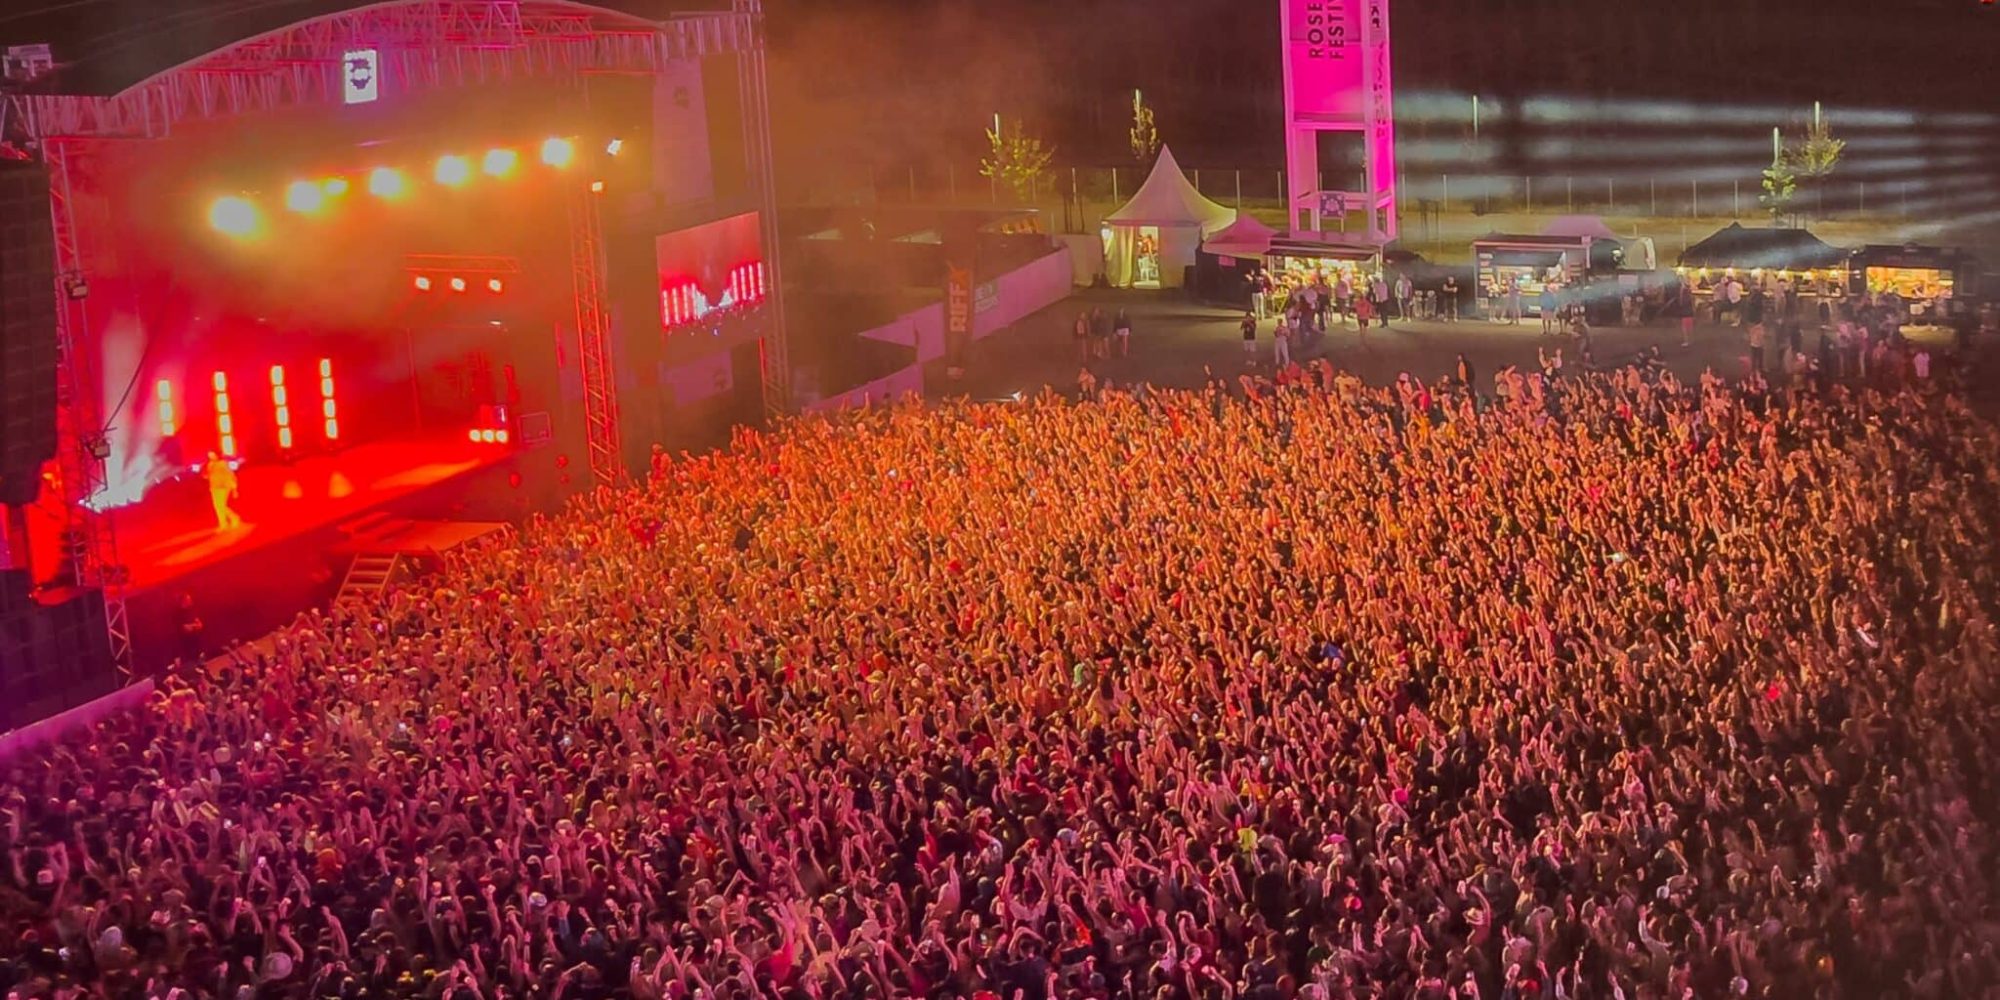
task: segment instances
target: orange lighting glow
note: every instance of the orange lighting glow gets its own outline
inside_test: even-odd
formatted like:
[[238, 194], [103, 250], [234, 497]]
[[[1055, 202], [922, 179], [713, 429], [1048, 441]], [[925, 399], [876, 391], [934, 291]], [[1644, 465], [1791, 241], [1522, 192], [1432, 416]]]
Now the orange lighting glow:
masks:
[[210, 207], [208, 218], [213, 228], [227, 235], [240, 238], [254, 234], [259, 227], [260, 217], [257, 209], [249, 200], [238, 196], [225, 196], [215, 200]]
[[569, 140], [561, 138], [550, 138], [542, 144], [540, 154], [543, 164], [560, 169], [565, 168], [573, 162], [575, 155], [575, 145]]
[[349, 182], [343, 177], [334, 177], [323, 181], [322, 190], [328, 198], [344, 196], [349, 190]]
[[464, 184], [471, 178], [471, 163], [466, 157], [457, 155], [446, 155], [437, 161], [434, 174], [436, 181], [447, 186], [458, 186]]
[[368, 190], [375, 196], [386, 199], [400, 198], [408, 191], [408, 180], [400, 171], [386, 167], [380, 167], [370, 172], [368, 179]]
[[285, 190], [285, 204], [289, 210], [299, 213], [312, 213], [323, 209], [327, 195], [321, 185], [308, 181], [294, 181]]
[[485, 174], [495, 177], [503, 177], [513, 172], [519, 162], [519, 153], [510, 149], [491, 149], [482, 158], [482, 169]]

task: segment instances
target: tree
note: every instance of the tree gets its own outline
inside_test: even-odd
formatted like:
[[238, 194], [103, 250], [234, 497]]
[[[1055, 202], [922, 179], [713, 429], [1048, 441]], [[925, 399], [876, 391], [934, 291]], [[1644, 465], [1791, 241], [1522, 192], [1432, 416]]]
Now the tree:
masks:
[[996, 115], [995, 127], [986, 131], [991, 155], [981, 160], [981, 174], [1007, 186], [1023, 201], [1031, 200], [1053, 157], [1055, 149], [1030, 134], [1019, 120], [1003, 124]]
[[1801, 142], [1789, 153], [1798, 181], [1817, 192], [1823, 192], [1825, 183], [1841, 161], [1846, 142], [1834, 136], [1827, 120], [1816, 102], [1812, 122], [1808, 127]]
[[1790, 152], [1782, 143], [1778, 129], [1773, 128], [1773, 161], [1762, 173], [1762, 184], [1764, 192], [1760, 197], [1760, 201], [1770, 213], [1774, 222], [1780, 221], [1795, 196], [1797, 187], [1797, 175]]
[[1143, 165], [1149, 163], [1156, 154], [1160, 146], [1160, 140], [1155, 124], [1153, 111], [1144, 103], [1141, 90], [1134, 89], [1133, 94], [1133, 124], [1129, 134], [1131, 150], [1136, 160]]

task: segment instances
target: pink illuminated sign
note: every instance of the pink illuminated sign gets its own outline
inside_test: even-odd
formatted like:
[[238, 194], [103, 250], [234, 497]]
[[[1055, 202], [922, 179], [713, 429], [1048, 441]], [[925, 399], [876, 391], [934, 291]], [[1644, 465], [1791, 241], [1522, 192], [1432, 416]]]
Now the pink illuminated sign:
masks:
[[1289, 94], [1295, 117], [1317, 116], [1358, 117], [1363, 111], [1362, 0], [1284, 0], [1287, 58], [1291, 80]]

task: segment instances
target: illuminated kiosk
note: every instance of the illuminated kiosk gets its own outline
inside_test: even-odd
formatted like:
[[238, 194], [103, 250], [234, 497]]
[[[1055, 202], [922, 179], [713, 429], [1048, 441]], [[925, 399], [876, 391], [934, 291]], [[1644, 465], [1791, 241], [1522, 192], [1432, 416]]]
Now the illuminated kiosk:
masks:
[[[1388, 0], [1281, 0], [1286, 131], [1287, 229], [1321, 235], [1330, 223], [1341, 233], [1336, 242], [1364, 242], [1379, 247], [1395, 240], [1398, 232], [1393, 96]], [[1364, 190], [1323, 189], [1318, 142], [1322, 133], [1358, 133], [1363, 139]], [[1347, 218], [1358, 215], [1361, 227], [1348, 235]]]
[[[31, 532], [37, 581], [68, 565], [81, 585], [105, 587], [114, 652], [129, 664], [133, 636], [171, 635], [171, 600], [189, 590], [209, 613], [211, 643], [230, 641], [225, 624], [259, 634], [327, 594], [321, 558], [383, 520], [513, 521], [572, 492], [623, 481], [653, 443], [701, 420], [723, 425], [791, 406], [777, 251], [761, 14], [757, 1], [656, 19], [566, 0], [395, 0], [296, 21], [295, 9], [221, 9], [194, 31], [163, 33], [141, 65], [82, 49], [50, 74], [3, 94], [5, 139], [39, 157], [48, 172], [58, 291], [59, 449]], [[239, 465], [241, 530], [219, 532], [199, 470], [210, 452]]]

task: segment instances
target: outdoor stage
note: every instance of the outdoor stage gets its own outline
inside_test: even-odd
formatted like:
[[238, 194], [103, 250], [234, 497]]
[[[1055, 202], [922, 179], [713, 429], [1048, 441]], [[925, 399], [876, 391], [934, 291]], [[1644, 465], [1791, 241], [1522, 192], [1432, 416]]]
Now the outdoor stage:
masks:
[[308, 458], [289, 465], [253, 464], [239, 469], [239, 500], [233, 505], [246, 524], [226, 532], [216, 527], [207, 484], [197, 473], [155, 487], [143, 502], [113, 512], [120, 546], [130, 573], [130, 586], [137, 592], [174, 587], [175, 581], [201, 570], [310, 535], [316, 536], [371, 511], [446, 484], [498, 463], [512, 452], [467, 442], [461, 435], [425, 440], [387, 441], [353, 447], [335, 455]]
[[[155, 670], [178, 654], [179, 601], [187, 594], [205, 627], [202, 640], [209, 654], [284, 626], [304, 607], [323, 606], [334, 596], [354, 554], [383, 539], [383, 530], [416, 522], [506, 522], [544, 503], [521, 479], [522, 453], [446, 437], [376, 442], [286, 464], [248, 464], [238, 470], [239, 499], [234, 506], [247, 523], [228, 532], [216, 528], [206, 482], [194, 474], [155, 487], [142, 502], [110, 512], [132, 577], [126, 592], [139, 669]], [[431, 530], [388, 540], [380, 546], [396, 550], [422, 548], [426, 539], [456, 537]]]

